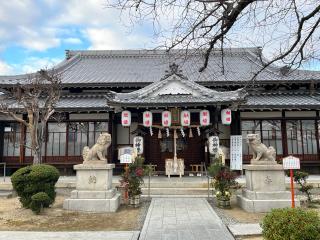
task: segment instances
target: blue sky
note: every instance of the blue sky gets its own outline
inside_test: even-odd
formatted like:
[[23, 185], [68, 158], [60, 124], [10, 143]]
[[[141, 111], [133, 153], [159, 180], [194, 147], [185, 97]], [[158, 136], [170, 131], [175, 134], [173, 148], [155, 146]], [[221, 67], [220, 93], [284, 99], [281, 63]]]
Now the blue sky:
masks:
[[145, 48], [149, 48], [153, 46], [152, 33], [152, 28], [147, 24], [135, 27], [133, 31], [127, 24], [125, 15], [120, 18], [118, 11], [105, 8], [105, 0], [0, 0], [0, 75], [7, 75], [32, 72], [44, 67], [51, 67], [64, 59], [66, 49], [120, 49], [133, 48], [138, 49]]
[[[154, 37], [152, 25], [150, 22], [135, 25], [132, 29], [128, 16], [124, 15], [120, 17], [119, 11], [105, 7], [106, 0], [0, 0], [0, 75], [8, 75], [33, 72], [43, 68], [49, 68], [55, 65], [64, 59], [66, 49], [133, 49], [152, 48], [158, 46], [160, 40]], [[238, 41], [240, 45], [233, 44], [238, 47], [252, 46], [252, 34], [245, 33], [242, 39]], [[305, 68], [320, 70], [320, 66], [319, 61], [309, 63]], [[171, 26], [172, 22], [165, 18], [161, 23], [164, 27]], [[260, 35], [255, 34], [259, 47]], [[271, 49], [276, 46], [273, 45], [268, 47]], [[263, 53], [268, 55], [268, 49]]]

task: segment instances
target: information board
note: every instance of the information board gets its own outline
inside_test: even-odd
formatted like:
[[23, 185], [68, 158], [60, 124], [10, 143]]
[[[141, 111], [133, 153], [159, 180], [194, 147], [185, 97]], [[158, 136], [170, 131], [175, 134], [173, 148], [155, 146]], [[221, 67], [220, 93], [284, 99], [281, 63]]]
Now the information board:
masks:
[[133, 147], [121, 147], [123, 148], [119, 148], [118, 153], [118, 157], [120, 161], [120, 163], [132, 163], [133, 159]]
[[233, 170], [242, 170], [242, 165], [243, 161], [242, 156], [242, 135], [232, 135], [234, 136], [230, 136], [230, 169]]
[[300, 169], [300, 159], [296, 157], [292, 156], [288, 156], [288, 157], [283, 158], [283, 168], [286, 169]]

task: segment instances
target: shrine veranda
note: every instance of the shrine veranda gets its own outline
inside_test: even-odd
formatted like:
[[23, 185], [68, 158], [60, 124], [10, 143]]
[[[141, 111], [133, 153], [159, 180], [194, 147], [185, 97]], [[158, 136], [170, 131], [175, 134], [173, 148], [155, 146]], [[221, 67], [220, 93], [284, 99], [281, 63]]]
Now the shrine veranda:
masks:
[[[207, 168], [213, 160], [209, 153], [223, 152], [224, 161], [234, 169], [240, 170], [243, 164], [248, 164], [251, 157], [245, 137], [249, 133], [258, 133], [264, 145], [275, 147], [278, 160], [290, 154], [300, 158], [302, 168], [312, 173], [319, 173], [320, 159], [319, 133], [320, 83], [320, 72], [301, 70], [289, 70], [273, 65], [262, 71], [254, 82], [250, 79], [262, 66], [260, 48], [233, 48], [224, 50], [224, 71], [221, 70], [221, 52], [213, 52], [207, 67], [202, 73], [198, 71], [202, 63], [202, 52], [177, 50], [168, 53], [161, 50], [66, 51], [65, 60], [54, 68], [61, 76], [63, 90], [61, 98], [56, 107], [56, 112], [63, 120], [59, 122], [49, 119], [46, 138], [43, 148], [43, 163], [52, 164], [61, 170], [63, 174], [73, 174], [73, 166], [82, 162], [82, 150], [84, 146], [92, 146], [96, 141], [100, 133], [109, 132], [112, 136], [112, 144], [108, 151], [108, 162], [116, 164], [115, 173], [122, 173], [124, 165], [119, 160], [121, 155], [126, 154], [126, 147], [136, 147], [139, 154], [143, 155], [146, 164], [150, 164], [157, 174], [176, 175], [196, 175], [202, 173], [204, 164]], [[31, 164], [33, 158], [30, 149], [25, 147], [30, 141], [30, 136], [25, 126], [4, 115], [0, 115], [0, 162], [6, 163], [8, 175], [23, 166]], [[0, 86], [4, 89], [18, 83], [23, 84], [28, 75], [0, 76]], [[20, 115], [25, 118], [25, 113], [17, 109]]]

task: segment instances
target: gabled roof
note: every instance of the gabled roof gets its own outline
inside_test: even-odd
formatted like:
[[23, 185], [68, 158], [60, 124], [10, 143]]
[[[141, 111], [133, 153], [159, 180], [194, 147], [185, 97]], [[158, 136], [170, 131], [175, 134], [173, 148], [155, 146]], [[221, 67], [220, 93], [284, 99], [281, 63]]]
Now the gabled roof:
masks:
[[164, 107], [171, 106], [169, 107], [183, 106], [213, 104], [215, 105], [244, 103], [247, 92], [241, 89], [234, 91], [219, 92], [205, 87], [189, 79], [182, 74], [182, 70], [179, 70], [178, 65], [174, 63], [170, 65], [170, 70], [166, 72], [165, 76], [159, 80], [141, 89], [128, 93], [122, 93], [110, 92], [107, 96], [107, 105], [111, 107], [147, 107], [151, 106]]
[[[205, 84], [240, 84], [250, 80], [255, 73], [262, 68], [263, 62], [260, 48], [233, 48], [229, 49], [225, 49], [223, 61], [224, 71], [222, 71], [222, 64], [221, 51], [217, 50], [213, 51], [209, 60], [208, 66], [201, 74], [199, 71], [203, 64], [204, 51], [198, 50], [171, 50], [169, 53], [164, 50], [137, 50], [83, 51], [67, 51], [66, 59], [60, 64], [55, 67], [55, 70], [61, 74], [63, 84], [74, 86], [86, 86], [90, 87], [99, 86], [110, 86], [115, 87], [124, 85], [133, 86], [143, 86], [159, 80], [167, 68], [174, 62], [180, 66], [186, 76], [192, 81]], [[286, 73], [276, 66], [272, 65], [265, 69], [257, 78], [257, 82], [294, 81], [308, 81], [313, 80], [320, 81], [320, 72], [312, 71], [297, 70]], [[18, 82], [22, 83], [26, 79], [27, 75], [19, 75], [15, 76], [0, 76], [0, 84], [13, 84]]]

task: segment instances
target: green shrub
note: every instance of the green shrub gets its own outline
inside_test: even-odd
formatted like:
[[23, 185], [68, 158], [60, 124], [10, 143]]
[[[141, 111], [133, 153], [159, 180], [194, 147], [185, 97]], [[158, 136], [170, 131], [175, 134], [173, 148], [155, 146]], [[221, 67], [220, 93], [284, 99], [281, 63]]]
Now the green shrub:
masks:
[[19, 197], [20, 201], [25, 208], [29, 208], [32, 201], [32, 196], [37, 193], [42, 192], [46, 193], [51, 200], [42, 207], [47, 207], [54, 202], [56, 194], [55, 193], [55, 184], [59, 178], [59, 174], [58, 170], [54, 167], [49, 165], [42, 164], [40, 165], [34, 165], [25, 167], [18, 170], [12, 175], [11, 179], [14, 190], [16, 191]]
[[307, 211], [300, 208], [286, 208], [282, 209], [275, 209], [265, 216], [261, 224], [263, 231], [262, 233], [265, 240], [320, 240], [320, 218], [315, 211]]
[[43, 208], [44, 207], [49, 205], [51, 201], [51, 200], [47, 193], [43, 192], [39, 192], [39, 193], [34, 194], [31, 198], [30, 208], [34, 213], [39, 214]]

